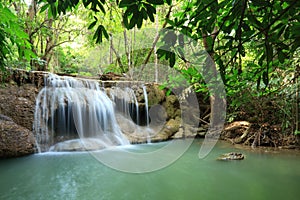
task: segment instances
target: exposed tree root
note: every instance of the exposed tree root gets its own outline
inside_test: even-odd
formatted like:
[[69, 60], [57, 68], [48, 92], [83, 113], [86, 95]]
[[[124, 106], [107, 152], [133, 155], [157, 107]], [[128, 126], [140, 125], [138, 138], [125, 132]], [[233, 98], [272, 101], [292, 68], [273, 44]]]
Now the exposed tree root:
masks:
[[233, 144], [241, 144], [249, 146], [253, 148], [260, 146], [278, 147], [283, 148], [300, 148], [299, 142], [296, 136], [292, 134], [288, 135], [283, 135], [279, 125], [272, 125], [272, 126], [267, 123], [261, 123], [263, 124], [256, 123], [252, 123], [245, 121], [236, 121], [225, 126], [221, 136], [221, 139], [229, 141]]

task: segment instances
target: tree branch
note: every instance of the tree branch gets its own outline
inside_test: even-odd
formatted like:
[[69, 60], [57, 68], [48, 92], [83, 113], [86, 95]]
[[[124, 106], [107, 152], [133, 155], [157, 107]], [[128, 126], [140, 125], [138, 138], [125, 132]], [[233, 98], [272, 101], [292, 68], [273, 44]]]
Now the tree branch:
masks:
[[[155, 37], [151, 48], [145, 60], [144, 59], [143, 65], [141, 69], [142, 72], [145, 66], [149, 61], [151, 56], [158, 41], [160, 37], [159, 34], [159, 33], [158, 31]], [[165, 18], [166, 19], [169, 19], [170, 17], [170, 15], [173, 7], [172, 4], [169, 8], [168, 12]], [[166, 27], [167, 23], [167, 20], [165, 20], [164, 24], [162, 25], [162, 29]]]

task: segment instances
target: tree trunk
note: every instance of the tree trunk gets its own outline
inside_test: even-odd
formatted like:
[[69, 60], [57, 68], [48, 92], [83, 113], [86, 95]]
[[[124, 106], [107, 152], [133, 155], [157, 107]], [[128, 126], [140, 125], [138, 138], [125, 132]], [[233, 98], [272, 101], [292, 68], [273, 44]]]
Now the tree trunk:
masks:
[[[125, 73], [124, 67], [122, 63], [121, 58], [118, 53], [114, 47], [113, 43], [112, 42], [110, 46], [111, 46], [112, 53], [113, 51], [116, 56], [117, 62], [118, 63], [120, 68], [121, 68], [122, 73]], [[112, 36], [111, 34], [110, 37]]]
[[125, 28], [123, 32], [124, 38], [124, 47], [127, 60], [128, 64], [128, 70], [130, 70], [131, 66], [130, 52], [130, 48], [128, 44], [128, 41], [127, 32]]
[[[53, 52], [52, 51], [54, 42], [53, 39], [53, 33], [52, 28], [53, 24], [53, 20], [51, 17], [50, 19], [46, 19], [44, 20], [48, 20], [46, 24], [47, 24], [48, 29], [50, 32], [48, 35], [47, 33], [46, 42], [45, 50], [44, 51], [41, 59], [45, 62], [44, 65], [40, 66], [40, 70], [43, 71], [47, 71], [48, 69], [49, 63], [51, 60]], [[41, 42], [43, 42], [42, 40]]]
[[208, 53], [209, 57], [206, 59], [206, 63], [204, 67], [203, 68], [203, 76], [208, 87], [210, 94], [210, 105], [211, 109], [210, 120], [210, 127], [212, 131], [211, 133], [217, 137], [218, 137], [221, 132], [223, 128], [223, 125], [225, 121], [226, 111], [226, 96], [223, 82], [221, 78], [218, 74], [218, 70], [217, 70], [215, 62], [213, 58], [214, 54], [213, 50], [213, 46], [209, 46], [207, 41], [207, 37], [212, 37], [213, 41], [215, 40], [216, 36], [216, 28], [213, 33], [209, 36], [205, 33], [202, 34], [204, 48]]
[[111, 33], [110, 34], [110, 38], [109, 36], [110, 41], [109, 52], [109, 64], [112, 64], [113, 62], [113, 37]]
[[[155, 81], [157, 84], [158, 80], [158, 62], [157, 47], [155, 43], [154, 50], [154, 54], [155, 64], [154, 62], [155, 70]], [[157, 13], [155, 17], [155, 21], [156, 35], [160, 34], [159, 33], [159, 22], [158, 15]]]

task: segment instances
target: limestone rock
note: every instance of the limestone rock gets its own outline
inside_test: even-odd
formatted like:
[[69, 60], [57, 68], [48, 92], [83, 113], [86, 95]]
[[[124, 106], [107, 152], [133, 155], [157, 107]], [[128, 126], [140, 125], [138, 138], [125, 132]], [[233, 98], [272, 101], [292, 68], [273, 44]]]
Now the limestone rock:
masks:
[[170, 95], [166, 97], [166, 101], [163, 103], [163, 107], [164, 106], [166, 111], [169, 118], [171, 118], [175, 119], [176, 117], [181, 115], [180, 107], [179, 102], [175, 95]]
[[37, 94], [38, 90], [37, 89], [34, 85], [30, 84], [20, 86], [12, 85], [2, 88], [0, 88], [0, 107], [1, 113], [7, 116], [8, 116], [14, 120], [14, 122], [30, 130], [32, 130], [32, 124], [34, 116], [35, 102], [35, 98]]
[[165, 91], [160, 89], [158, 86], [159, 85], [152, 85], [151, 87], [147, 87], [148, 97], [148, 103], [150, 107], [153, 105], [160, 104], [165, 98]]
[[246, 157], [241, 153], [239, 152], [229, 152], [231, 153], [227, 153], [223, 154], [217, 158], [217, 160], [221, 160], [225, 161], [230, 160], [242, 160]]
[[[3, 120], [3, 116], [0, 120], [0, 157], [17, 157], [34, 153], [36, 148], [35, 147], [35, 140], [33, 135], [32, 132], [25, 128], [17, 124], [10, 120]], [[10, 118], [5, 118], [8, 119]]]
[[169, 139], [177, 132], [178, 132], [181, 122], [181, 119], [178, 117], [175, 118], [177, 119], [170, 119], [165, 125], [159, 133], [152, 138], [151, 137], [151, 141], [156, 141], [154, 142], [163, 141]]

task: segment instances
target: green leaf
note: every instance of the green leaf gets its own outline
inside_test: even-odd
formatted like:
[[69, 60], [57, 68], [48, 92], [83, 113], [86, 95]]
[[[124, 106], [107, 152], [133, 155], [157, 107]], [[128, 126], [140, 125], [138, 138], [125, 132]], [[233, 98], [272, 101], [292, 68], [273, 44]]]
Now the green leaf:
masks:
[[273, 49], [271, 45], [267, 42], [266, 45], [267, 60], [268, 63], [272, 61], [273, 57]]
[[282, 27], [278, 29], [276, 37], [279, 38], [280, 38], [286, 28], [287, 27], [283, 26]]
[[46, 4], [42, 6], [40, 10], [40, 14], [41, 13], [43, 12], [49, 8], [49, 4]]
[[[140, 29], [142, 26], [143, 19], [144, 18], [140, 17], [140, 14], [137, 18], [137, 22], [136, 23], [138, 28]], [[133, 17], [134, 17], [134, 16], [133, 15]]]
[[30, 49], [26, 49], [23, 51], [25, 59], [28, 61], [32, 60], [31, 59], [31, 58], [35, 58], [36, 56]]
[[51, 7], [50, 11], [52, 11], [48, 13], [51, 13], [51, 16], [54, 18], [56, 18], [57, 14], [57, 9], [54, 3], [52, 4], [50, 4], [50, 9]]
[[93, 37], [93, 39], [96, 39], [96, 43], [102, 43], [103, 39], [102, 41], [103, 36], [107, 39], [109, 39], [109, 36], [106, 30], [103, 25], [99, 25]]
[[119, 4], [119, 8], [122, 8], [131, 6], [137, 3], [137, 1], [135, 0], [122, 0]]
[[171, 68], [173, 68], [175, 64], [176, 59], [175, 58], [175, 53], [173, 52], [169, 52], [170, 58], [169, 63]]
[[265, 85], [267, 87], [269, 83], [269, 76], [267, 71], [264, 71], [263, 74], [263, 82]]
[[148, 4], [144, 4], [145, 8], [146, 7], [148, 15], [150, 14], [148, 13], [156, 14], [156, 10], [153, 6]]
[[151, 22], [154, 22], [155, 21], [153, 13], [149, 13], [148, 11], [148, 16]]
[[163, 49], [159, 48], [160, 49], [157, 49], [156, 53], [159, 59], [164, 58], [166, 58], [166, 54], [169, 52]]
[[262, 27], [261, 21], [260, 23], [256, 18], [256, 17], [251, 14], [250, 14], [246, 16], [248, 17], [250, 23], [251, 23], [257, 27]]
[[174, 46], [177, 40], [177, 36], [173, 31], [169, 31], [164, 37], [163, 40], [166, 44], [170, 46]]
[[88, 29], [91, 29], [96, 25], [97, 21], [92, 22], [89, 26]]
[[290, 39], [290, 34], [291, 32], [290, 27], [287, 27], [284, 33], [284, 39], [286, 40]]
[[133, 16], [130, 20], [128, 28], [131, 29], [137, 24], [138, 19], [137, 16], [136, 18], [134, 14]]
[[147, 12], [145, 8], [142, 8], [141, 11], [143, 18], [143, 19], [147, 20], [148, 17]]
[[166, 0], [167, 4], [170, 5], [172, 4], [172, 0]]
[[192, 29], [192, 28], [186, 26], [182, 26], [181, 29], [181, 33], [183, 33], [183, 34], [188, 36], [193, 32]]
[[168, 89], [166, 93], [166, 96], [169, 96], [171, 94], [172, 90], [170, 89]]
[[280, 63], [284, 63], [285, 57], [284, 52], [283, 54], [282, 50], [279, 50], [278, 53], [278, 59]]
[[[96, 30], [93, 36], [93, 40], [96, 40], [94, 39], [98, 38], [99, 33], [101, 30], [101, 29], [100, 25], [99, 25]], [[96, 41], [96, 43], [97, 43], [97, 42]]]
[[101, 29], [98, 33], [96, 41], [96, 43], [102, 43], [102, 31]]
[[246, 30], [246, 32], [251, 30], [250, 26], [246, 23], [242, 23], [242, 27], [245, 32]]
[[109, 38], [109, 36], [105, 28], [103, 28], [105, 27], [101, 25], [102, 29], [101, 27], [104, 37], [108, 40]]
[[156, 20], [154, 18], [155, 8], [152, 7], [152, 6], [145, 4], [146, 10], [145, 10], [147, 13], [151, 22], [154, 22]]
[[291, 30], [291, 36], [294, 38], [299, 38], [300, 36], [300, 22], [297, 22], [293, 23], [293, 24], [290, 30]]
[[253, 5], [258, 6], [263, 6], [261, 7], [265, 6], [269, 6], [270, 2], [269, 4], [269, 1], [263, 0], [252, 0]]
[[167, 18], [166, 17], [165, 21], [172, 26], [175, 26], [176, 25], [174, 21]]
[[164, 4], [164, 0], [147, 0], [147, 2], [148, 2], [155, 5], [163, 5]]
[[105, 9], [103, 5], [99, 3], [98, 6], [102, 12], [103, 13], [105, 14], [106, 13]]
[[76, 6], [79, 2], [79, 0], [69, 0], [72, 2], [73, 6]]
[[92, 2], [92, 0], [83, 0], [84, 7], [87, 8]]
[[300, 131], [299, 130], [295, 130], [294, 133], [296, 135], [300, 135]]
[[123, 21], [125, 28], [129, 29], [128, 17], [124, 16], [126, 15], [124, 13]]

